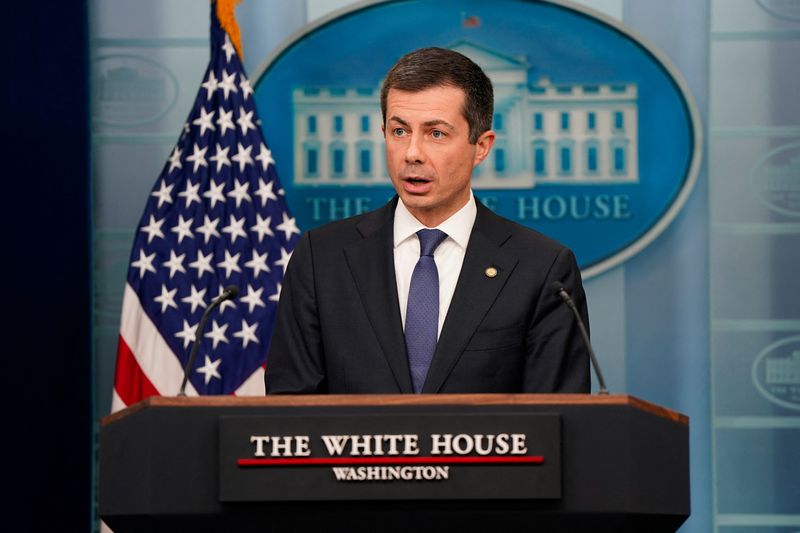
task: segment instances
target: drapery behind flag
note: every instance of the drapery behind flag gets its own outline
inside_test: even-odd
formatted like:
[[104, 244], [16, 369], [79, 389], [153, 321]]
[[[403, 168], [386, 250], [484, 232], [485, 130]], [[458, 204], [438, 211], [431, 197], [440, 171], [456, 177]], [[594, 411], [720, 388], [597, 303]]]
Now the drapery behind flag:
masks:
[[211, 59], [188, 120], [151, 193], [135, 237], [123, 301], [112, 410], [116, 410], [152, 395], [176, 395], [203, 310], [227, 285], [238, 285], [240, 296], [235, 302], [226, 301], [211, 316], [187, 388], [187, 394], [264, 394], [263, 371], [285, 268], [300, 232], [288, 210], [270, 151], [263, 137], [254, 103], [254, 94], [237, 53], [238, 33], [232, 15], [232, 1], [211, 8]]

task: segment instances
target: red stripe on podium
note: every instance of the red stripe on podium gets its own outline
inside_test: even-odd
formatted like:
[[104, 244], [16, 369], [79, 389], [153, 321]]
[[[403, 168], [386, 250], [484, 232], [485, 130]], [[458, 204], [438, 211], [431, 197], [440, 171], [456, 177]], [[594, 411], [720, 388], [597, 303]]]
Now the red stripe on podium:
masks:
[[272, 466], [305, 466], [312, 465], [316, 466], [335, 465], [403, 465], [458, 464], [541, 464], [545, 461], [543, 456], [453, 456], [442, 457], [424, 456], [422, 457], [343, 457], [321, 458], [284, 458], [266, 459], [250, 458], [237, 460], [237, 465], [241, 467]]

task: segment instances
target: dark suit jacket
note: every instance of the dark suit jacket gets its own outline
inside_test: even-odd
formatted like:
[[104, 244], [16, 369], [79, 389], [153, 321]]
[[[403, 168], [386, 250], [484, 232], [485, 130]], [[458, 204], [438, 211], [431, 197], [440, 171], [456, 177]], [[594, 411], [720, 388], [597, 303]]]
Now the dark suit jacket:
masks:
[[[570, 250], [543, 235], [498, 216], [478, 202], [478, 210], [461, 271], [422, 393], [541, 392], [589, 392], [588, 356], [571, 311], [547, 286], [554, 281], [562, 282], [586, 320], [586, 301], [576, 260]], [[304, 234], [295, 249], [284, 279], [277, 318], [267, 362], [266, 383], [267, 393], [412, 393], [412, 387], [397, 294], [393, 254], [393, 221], [397, 199], [375, 211], [327, 225]], [[494, 278], [486, 276], [486, 267], [495, 267], [499, 273]]]

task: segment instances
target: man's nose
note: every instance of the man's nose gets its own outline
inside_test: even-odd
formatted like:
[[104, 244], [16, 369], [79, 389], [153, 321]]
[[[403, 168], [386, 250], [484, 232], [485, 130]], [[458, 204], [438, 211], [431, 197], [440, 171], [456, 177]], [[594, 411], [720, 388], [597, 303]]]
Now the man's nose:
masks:
[[424, 154], [424, 149], [422, 144], [423, 140], [422, 135], [413, 132], [409, 137], [409, 139], [406, 150], [405, 159], [407, 164], [423, 163], [425, 159]]

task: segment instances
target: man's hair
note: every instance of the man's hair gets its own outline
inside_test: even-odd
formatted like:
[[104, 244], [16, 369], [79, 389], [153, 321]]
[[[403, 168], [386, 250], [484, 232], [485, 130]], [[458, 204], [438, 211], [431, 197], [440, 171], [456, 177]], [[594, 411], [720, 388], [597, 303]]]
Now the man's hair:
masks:
[[381, 90], [381, 108], [384, 124], [386, 123], [387, 99], [390, 89], [412, 92], [418, 92], [434, 87], [449, 86], [463, 90], [465, 97], [462, 113], [469, 125], [469, 142], [474, 145], [482, 133], [491, 129], [493, 114], [493, 89], [489, 79], [479, 66], [462, 54], [448, 49], [431, 47], [416, 50], [401, 57], [388, 73]]

